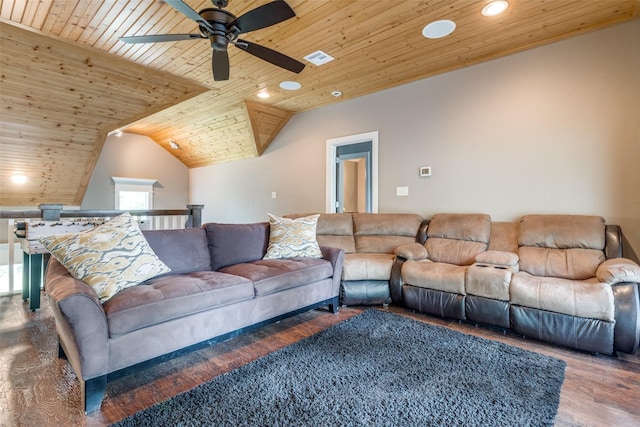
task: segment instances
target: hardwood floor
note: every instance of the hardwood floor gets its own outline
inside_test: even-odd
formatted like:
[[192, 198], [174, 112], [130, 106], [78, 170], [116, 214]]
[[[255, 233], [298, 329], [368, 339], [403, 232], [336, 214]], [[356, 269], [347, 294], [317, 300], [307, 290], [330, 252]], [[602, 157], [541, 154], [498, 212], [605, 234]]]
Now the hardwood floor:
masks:
[[[314, 310], [209, 348], [201, 350], [110, 383], [101, 410], [87, 416], [80, 410], [80, 387], [73, 371], [67, 361], [57, 358], [57, 343], [54, 324], [47, 298], [43, 296], [41, 309], [32, 313], [18, 295], [0, 298], [0, 426], [104, 426], [195, 386], [282, 347], [304, 338], [361, 312], [361, 308], [342, 307], [337, 315], [321, 310]], [[567, 364], [559, 411], [556, 421], [556, 426], [640, 426], [640, 354], [623, 356], [619, 358], [583, 353], [472, 325], [430, 317], [397, 307], [390, 307], [386, 309], [432, 324], [448, 327], [462, 332], [496, 340], [565, 360]]]

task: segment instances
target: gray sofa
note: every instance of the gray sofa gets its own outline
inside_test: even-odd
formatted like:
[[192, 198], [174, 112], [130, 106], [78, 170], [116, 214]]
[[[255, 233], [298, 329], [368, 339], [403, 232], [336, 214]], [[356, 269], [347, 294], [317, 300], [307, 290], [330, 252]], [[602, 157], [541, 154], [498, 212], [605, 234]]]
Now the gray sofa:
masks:
[[640, 267], [634, 262], [622, 257], [621, 232], [618, 226], [606, 225], [603, 218], [595, 216], [563, 215], [526, 215], [518, 222], [492, 222], [487, 214], [437, 214], [429, 221], [425, 241], [397, 247], [390, 285], [393, 302], [424, 313], [512, 330], [523, 335], [577, 349], [608, 354], [617, 352], [636, 353], [640, 340], [640, 300], [639, 295]]
[[145, 231], [144, 235], [157, 255], [172, 271], [142, 284], [124, 289], [103, 304], [90, 286], [73, 278], [53, 256], [47, 269], [45, 285], [55, 319], [60, 345], [60, 356], [68, 358], [80, 380], [84, 408], [87, 413], [99, 409], [105, 392], [107, 381], [129, 373], [133, 370], [237, 335], [241, 333], [317, 307], [327, 306], [335, 313], [338, 309], [339, 286], [344, 256], [343, 250], [321, 246], [322, 258], [299, 258], [263, 260], [269, 241], [269, 223], [251, 224], [207, 224], [200, 228], [164, 231]]

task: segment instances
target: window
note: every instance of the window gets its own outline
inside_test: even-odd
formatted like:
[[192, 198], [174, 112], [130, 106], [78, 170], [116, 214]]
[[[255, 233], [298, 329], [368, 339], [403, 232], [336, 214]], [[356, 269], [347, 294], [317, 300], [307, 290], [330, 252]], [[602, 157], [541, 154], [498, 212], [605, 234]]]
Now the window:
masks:
[[115, 183], [115, 210], [153, 210], [153, 186], [157, 180], [153, 179], [146, 179], [111, 177]]

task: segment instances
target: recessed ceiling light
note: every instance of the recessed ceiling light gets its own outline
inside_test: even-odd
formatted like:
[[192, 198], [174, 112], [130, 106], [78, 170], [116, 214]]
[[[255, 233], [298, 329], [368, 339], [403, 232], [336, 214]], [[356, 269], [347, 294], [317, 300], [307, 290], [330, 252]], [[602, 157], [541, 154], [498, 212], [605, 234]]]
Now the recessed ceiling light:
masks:
[[504, 0], [496, 0], [486, 5], [481, 11], [482, 15], [487, 16], [494, 16], [503, 13], [509, 6], [508, 1]]
[[257, 94], [257, 96], [260, 98], [265, 99], [270, 97], [270, 94], [266, 91], [262, 91]]
[[12, 183], [13, 182], [15, 184], [23, 184], [27, 182], [28, 178], [26, 175], [20, 174], [15, 174], [10, 177]]
[[435, 39], [444, 37], [449, 35], [455, 30], [456, 26], [455, 22], [448, 20], [439, 20], [430, 23], [423, 28], [422, 33], [423, 36], [430, 39]]
[[334, 91], [330, 94], [335, 97], [340, 97], [342, 96], [342, 92], [340, 91]]
[[285, 90], [297, 90], [301, 88], [301, 84], [297, 82], [291, 81], [284, 81], [279, 84], [280, 88], [281, 88]]
[[169, 140], [169, 144], [172, 149], [178, 149], [180, 148], [178, 144], [173, 140]]

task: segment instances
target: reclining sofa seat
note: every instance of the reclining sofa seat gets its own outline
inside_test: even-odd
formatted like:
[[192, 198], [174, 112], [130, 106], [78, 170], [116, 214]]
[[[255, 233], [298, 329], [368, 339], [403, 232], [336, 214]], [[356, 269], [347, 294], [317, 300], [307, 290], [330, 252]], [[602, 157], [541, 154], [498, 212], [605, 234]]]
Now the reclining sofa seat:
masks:
[[424, 313], [461, 320], [467, 320], [465, 307], [466, 297], [465, 279], [468, 267], [474, 263], [477, 255], [487, 250], [491, 233], [491, 217], [485, 214], [437, 214], [429, 221], [423, 246], [418, 243], [398, 248], [400, 277], [392, 279], [391, 288], [394, 302]]
[[[391, 302], [389, 283], [392, 267], [396, 256], [394, 252], [397, 247], [425, 239], [425, 227], [421, 216], [417, 214], [403, 213], [326, 213], [319, 216], [315, 238], [320, 246], [333, 247], [344, 250], [345, 254], [340, 287], [340, 304], [345, 305], [376, 305], [387, 304]], [[293, 214], [286, 217], [295, 218], [310, 214]]]
[[394, 252], [396, 248], [405, 244], [414, 242], [419, 238], [419, 232], [423, 217], [415, 214], [395, 214], [353, 213], [353, 235], [355, 241], [356, 253], [346, 254], [343, 269], [341, 292], [341, 304], [346, 305], [360, 305], [387, 304], [391, 302], [389, 283], [393, 263], [396, 257]]
[[[527, 215], [518, 222], [495, 222], [490, 224], [490, 241], [487, 248], [476, 243], [485, 241], [486, 234], [479, 217], [459, 214], [434, 215], [427, 229], [427, 239], [424, 245], [414, 244], [404, 245], [396, 250], [398, 257], [394, 263], [390, 285], [393, 302], [424, 313], [509, 329], [526, 336], [581, 350], [610, 354], [618, 351], [631, 354], [636, 352], [640, 344], [640, 267], [630, 259], [622, 258], [621, 229], [616, 225], [606, 225], [602, 217], [575, 215]], [[452, 253], [443, 257], [439, 251], [446, 249]]]
[[[603, 217], [593, 216], [559, 215], [529, 215], [523, 217], [520, 222], [518, 242], [519, 246], [520, 272], [514, 274], [511, 284], [511, 328], [516, 332], [539, 339], [583, 350], [608, 354], [618, 351], [632, 353], [637, 350], [640, 331], [638, 307], [638, 283], [616, 283], [614, 270], [630, 266], [633, 262], [621, 258], [620, 238], [607, 239], [608, 234], [619, 233], [619, 226], [606, 226]], [[612, 248], [605, 246], [610, 240]]]

